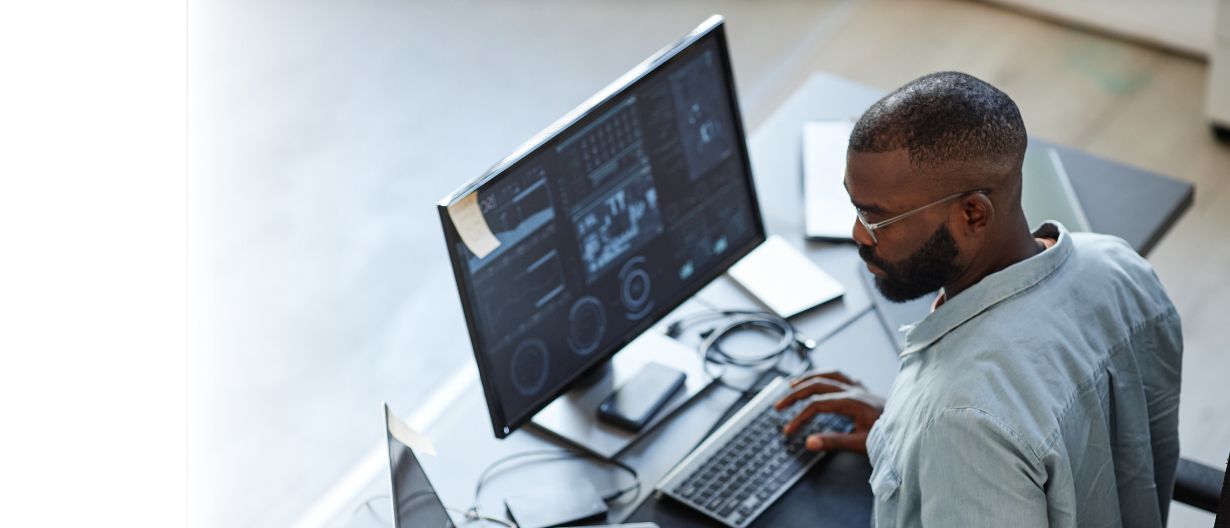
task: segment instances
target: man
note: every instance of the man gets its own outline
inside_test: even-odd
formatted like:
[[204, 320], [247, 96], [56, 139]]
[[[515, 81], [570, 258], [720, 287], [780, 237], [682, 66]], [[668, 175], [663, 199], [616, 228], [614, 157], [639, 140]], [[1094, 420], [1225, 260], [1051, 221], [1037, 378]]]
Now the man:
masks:
[[1178, 454], [1177, 422], [1182, 344], [1179, 317], [1149, 265], [1119, 238], [1067, 231], [1057, 223], [1045, 223], [1031, 233], [1021, 207], [1021, 167], [1028, 139], [1016, 103], [995, 87], [963, 73], [941, 72], [915, 79], [874, 104], [857, 123], [850, 137], [845, 185], [858, 213], [853, 236], [879, 290], [890, 300], [905, 301], [939, 290], [930, 314], [909, 329], [892, 392], [884, 402], [839, 373], [811, 374], [794, 381], [794, 392], [777, 404], [780, 409], [799, 399], [811, 400], [785, 430], [788, 435], [817, 413], [836, 412], [850, 416], [857, 426], [851, 434], [819, 434], [807, 438], [808, 449], [865, 451], [871, 457], [876, 526], [1162, 526], [1166, 521]]

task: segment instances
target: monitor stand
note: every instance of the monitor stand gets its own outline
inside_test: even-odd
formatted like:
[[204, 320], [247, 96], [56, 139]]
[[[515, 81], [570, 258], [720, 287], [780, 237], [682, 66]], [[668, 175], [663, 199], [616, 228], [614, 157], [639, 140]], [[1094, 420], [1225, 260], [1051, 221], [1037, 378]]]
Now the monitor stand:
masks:
[[[618, 352], [605, 366], [599, 366], [588, 373], [569, 391], [557, 398], [531, 420], [536, 427], [603, 458], [615, 458], [638, 439], [649, 432], [707, 387], [713, 380], [704, 372], [699, 356], [694, 348], [651, 329]], [[602, 401], [649, 362], [656, 362], [686, 373], [685, 386], [638, 432], [633, 433], [599, 420], [596, 410]]]

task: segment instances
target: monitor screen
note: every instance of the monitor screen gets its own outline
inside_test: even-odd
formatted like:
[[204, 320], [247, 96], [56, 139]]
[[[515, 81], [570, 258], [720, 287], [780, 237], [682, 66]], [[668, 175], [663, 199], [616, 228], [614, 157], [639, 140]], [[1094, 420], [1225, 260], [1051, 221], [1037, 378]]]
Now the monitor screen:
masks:
[[538, 136], [508, 159], [441, 202], [440, 214], [496, 436], [502, 438], [537, 413], [589, 369], [606, 360], [766, 238], [755, 195], [721, 18], [714, 17], [676, 45], [666, 48]]

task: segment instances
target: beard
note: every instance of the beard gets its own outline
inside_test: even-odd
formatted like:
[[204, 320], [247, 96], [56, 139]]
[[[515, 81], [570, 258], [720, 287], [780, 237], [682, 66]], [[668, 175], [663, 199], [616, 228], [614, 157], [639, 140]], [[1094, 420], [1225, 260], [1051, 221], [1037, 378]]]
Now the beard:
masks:
[[903, 260], [895, 262], [886, 262], [875, 255], [873, 246], [859, 246], [859, 255], [866, 262], [872, 263], [883, 271], [883, 276], [874, 276], [874, 283], [883, 296], [893, 302], [899, 303], [909, 301], [938, 290], [956, 278], [960, 271], [955, 261], [958, 254], [956, 243], [946, 225], [941, 225], [919, 250]]

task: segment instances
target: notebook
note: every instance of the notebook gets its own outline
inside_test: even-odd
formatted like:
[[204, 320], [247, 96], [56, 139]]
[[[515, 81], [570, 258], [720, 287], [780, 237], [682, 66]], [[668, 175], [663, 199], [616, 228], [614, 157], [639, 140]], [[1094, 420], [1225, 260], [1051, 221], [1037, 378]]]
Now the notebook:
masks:
[[848, 120], [806, 122], [803, 131], [803, 189], [805, 216], [805, 234], [807, 238], [835, 241], [851, 241], [855, 211], [843, 184], [846, 166], [846, 154], [849, 137], [854, 123]]

